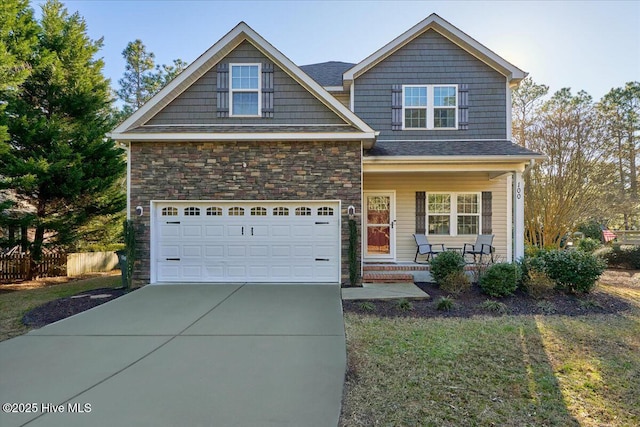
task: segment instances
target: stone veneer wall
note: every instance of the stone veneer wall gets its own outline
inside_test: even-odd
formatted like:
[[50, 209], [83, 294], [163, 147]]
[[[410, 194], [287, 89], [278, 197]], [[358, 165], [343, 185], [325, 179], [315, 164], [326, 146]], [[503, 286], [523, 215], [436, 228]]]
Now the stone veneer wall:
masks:
[[[134, 275], [135, 283], [149, 283], [150, 276], [150, 201], [156, 200], [342, 200], [342, 263], [341, 270], [342, 282], [348, 281], [348, 245], [349, 239], [347, 206], [354, 205], [357, 213], [361, 214], [361, 143], [357, 141], [344, 142], [131, 142], [131, 218], [137, 223], [138, 237], [138, 262]], [[135, 206], [144, 206], [144, 214], [140, 217], [135, 214]], [[358, 228], [361, 229], [361, 216], [357, 215]], [[360, 246], [357, 253], [360, 260]]]

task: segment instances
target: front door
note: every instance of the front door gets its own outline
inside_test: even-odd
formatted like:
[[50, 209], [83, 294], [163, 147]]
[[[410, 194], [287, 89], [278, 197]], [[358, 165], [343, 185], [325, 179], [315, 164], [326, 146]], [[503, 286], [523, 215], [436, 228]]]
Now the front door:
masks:
[[391, 192], [367, 192], [365, 195], [366, 219], [365, 248], [365, 258], [371, 259], [388, 260], [395, 260], [395, 193]]

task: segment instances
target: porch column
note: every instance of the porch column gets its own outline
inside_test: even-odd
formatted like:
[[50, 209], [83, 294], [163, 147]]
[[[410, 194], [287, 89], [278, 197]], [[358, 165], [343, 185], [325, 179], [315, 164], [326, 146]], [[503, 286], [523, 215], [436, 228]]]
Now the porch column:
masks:
[[524, 257], [524, 180], [521, 172], [515, 172], [513, 178], [513, 214], [514, 234], [513, 238], [514, 246], [513, 248], [514, 252], [514, 261]]

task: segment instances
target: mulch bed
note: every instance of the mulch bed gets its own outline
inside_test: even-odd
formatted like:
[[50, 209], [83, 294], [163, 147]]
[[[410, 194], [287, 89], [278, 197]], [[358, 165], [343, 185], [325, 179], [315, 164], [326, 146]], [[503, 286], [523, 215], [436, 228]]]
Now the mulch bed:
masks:
[[119, 297], [129, 292], [123, 288], [102, 288], [83, 292], [74, 296], [51, 301], [28, 312], [24, 315], [22, 321], [25, 325], [35, 327], [41, 327], [73, 315], [87, 310]]
[[[438, 310], [436, 306], [439, 298], [450, 296], [432, 283], [416, 283], [417, 286], [430, 295], [431, 299], [423, 300], [410, 300], [410, 309], [406, 304], [399, 304], [399, 300], [371, 300], [363, 304], [367, 300], [351, 301], [343, 301], [343, 311], [387, 317], [459, 317], [466, 318], [478, 315], [500, 316], [504, 314], [515, 315], [557, 315], [576, 316], [592, 314], [618, 314], [633, 308], [627, 301], [605, 292], [599, 291], [597, 287], [590, 294], [569, 295], [560, 291], [551, 291], [545, 298], [536, 299], [519, 290], [512, 296], [501, 298], [494, 298], [482, 293], [477, 285], [473, 285], [471, 289], [453, 298], [453, 307], [450, 311]], [[488, 300], [497, 301], [504, 304], [503, 311], [493, 311], [481, 305]]]
[[[588, 294], [570, 295], [555, 290], [543, 298], [536, 299], [518, 290], [513, 296], [502, 298], [492, 298], [482, 293], [477, 285], [473, 285], [471, 290], [453, 298], [453, 309], [449, 311], [437, 310], [436, 305], [439, 298], [450, 296], [432, 283], [415, 283], [430, 296], [430, 300], [410, 300], [410, 309], [405, 305], [400, 305], [398, 300], [371, 300], [369, 304], [362, 304], [367, 300], [343, 301], [343, 311], [387, 317], [468, 317], [479, 315], [488, 315], [499, 316], [503, 314], [518, 315], [561, 315], [576, 316], [592, 314], [620, 314], [633, 308], [626, 300], [597, 289]], [[89, 309], [124, 295], [129, 291], [122, 288], [103, 288], [83, 292], [77, 295], [49, 302], [30, 311], [23, 318], [23, 323], [28, 326], [41, 327]], [[640, 271], [610, 269], [601, 277], [610, 285], [638, 289], [640, 285]], [[505, 312], [499, 313], [481, 306], [486, 300], [497, 301], [504, 304]]]

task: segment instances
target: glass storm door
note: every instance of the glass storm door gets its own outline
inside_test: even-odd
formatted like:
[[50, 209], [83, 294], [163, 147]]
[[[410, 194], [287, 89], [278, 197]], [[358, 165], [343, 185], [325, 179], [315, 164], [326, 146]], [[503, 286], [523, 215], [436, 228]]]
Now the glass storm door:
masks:
[[394, 194], [387, 192], [365, 193], [366, 209], [366, 224], [365, 247], [365, 254], [366, 258], [370, 258], [387, 259], [391, 260], [395, 259], [395, 227]]

